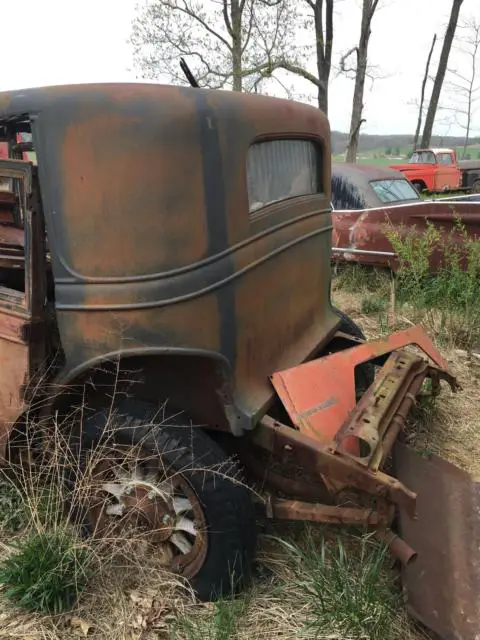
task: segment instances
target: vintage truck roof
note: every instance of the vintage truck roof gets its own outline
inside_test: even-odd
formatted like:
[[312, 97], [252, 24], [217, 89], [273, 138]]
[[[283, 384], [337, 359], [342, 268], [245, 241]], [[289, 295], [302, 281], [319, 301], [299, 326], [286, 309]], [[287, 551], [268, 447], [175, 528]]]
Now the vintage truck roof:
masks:
[[26, 118], [32, 120], [33, 134], [48, 232], [55, 240], [58, 256], [53, 258], [55, 278], [84, 278], [146, 277], [151, 273], [183, 268], [226, 250], [249, 235], [247, 175], [247, 157], [250, 146], [256, 141], [292, 137], [315, 139], [320, 143], [325, 161], [321, 165], [325, 207], [330, 202], [330, 130], [326, 116], [318, 108], [284, 99], [224, 91], [150, 84], [131, 83], [58, 86], [0, 93], [0, 126]]
[[[233, 109], [240, 106], [253, 111], [257, 109], [269, 108], [272, 119], [276, 120], [282, 113], [301, 114], [300, 119], [307, 119], [313, 128], [320, 122], [327, 122], [326, 116], [320, 111], [312, 106], [284, 99], [256, 94], [249, 94], [226, 91], [195, 88], [154, 83], [94, 83], [90, 84], [57, 85], [0, 92], [0, 119], [4, 119], [51, 110], [71, 109], [72, 104], [82, 105], [99, 109], [135, 100], [140, 114], [143, 108], [161, 101], [163, 105], [171, 103], [173, 113], [178, 112], [183, 96], [196, 96], [200, 100], [208, 100], [223, 109]], [[293, 121], [293, 130], [301, 123]]]

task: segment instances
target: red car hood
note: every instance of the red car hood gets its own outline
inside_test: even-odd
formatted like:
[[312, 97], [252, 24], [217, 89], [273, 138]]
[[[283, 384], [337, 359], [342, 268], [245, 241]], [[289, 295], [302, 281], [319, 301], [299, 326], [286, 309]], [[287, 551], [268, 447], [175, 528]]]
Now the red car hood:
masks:
[[405, 164], [391, 165], [388, 167], [401, 172], [408, 171], [420, 171], [424, 172], [432, 169], [434, 165], [430, 164], [414, 163], [409, 164]]

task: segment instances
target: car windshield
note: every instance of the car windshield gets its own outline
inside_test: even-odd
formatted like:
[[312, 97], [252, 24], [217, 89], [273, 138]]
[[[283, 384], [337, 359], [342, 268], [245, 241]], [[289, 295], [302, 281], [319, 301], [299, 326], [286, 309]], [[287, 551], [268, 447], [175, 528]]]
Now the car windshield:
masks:
[[431, 151], [415, 151], [412, 155], [408, 163], [435, 164], [435, 154]]
[[383, 180], [373, 181], [370, 183], [375, 193], [383, 203], [399, 202], [409, 200], [419, 200], [420, 198], [417, 192], [411, 184], [405, 179], [387, 179]]

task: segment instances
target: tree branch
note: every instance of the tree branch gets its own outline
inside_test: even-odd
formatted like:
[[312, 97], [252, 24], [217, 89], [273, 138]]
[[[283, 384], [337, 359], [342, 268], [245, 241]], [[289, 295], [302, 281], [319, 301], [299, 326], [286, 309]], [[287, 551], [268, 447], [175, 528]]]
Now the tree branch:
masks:
[[183, 7], [178, 4], [174, 4], [168, 0], [162, 0], [162, 4], [173, 11], [179, 11], [183, 13], [200, 24], [205, 30], [216, 38], [220, 41], [230, 50], [232, 48], [230, 43], [217, 31], [210, 27], [206, 21], [201, 16], [188, 6], [186, 0], [183, 0]]

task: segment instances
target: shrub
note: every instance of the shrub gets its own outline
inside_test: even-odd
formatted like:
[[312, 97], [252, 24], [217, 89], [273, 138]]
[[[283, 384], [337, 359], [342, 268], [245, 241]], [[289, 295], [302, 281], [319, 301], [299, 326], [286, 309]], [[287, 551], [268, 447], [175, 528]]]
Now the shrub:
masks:
[[[399, 269], [397, 275], [397, 298], [400, 303], [406, 303], [411, 305], [417, 318], [423, 321], [442, 339], [452, 344], [471, 348], [480, 343], [480, 239], [471, 239], [461, 221], [457, 216], [452, 232], [442, 240], [440, 232], [432, 223], [428, 222], [425, 233], [418, 233], [415, 228], [387, 229], [386, 234], [399, 258]], [[430, 273], [430, 259], [435, 251], [440, 252], [441, 264], [436, 273]]]

